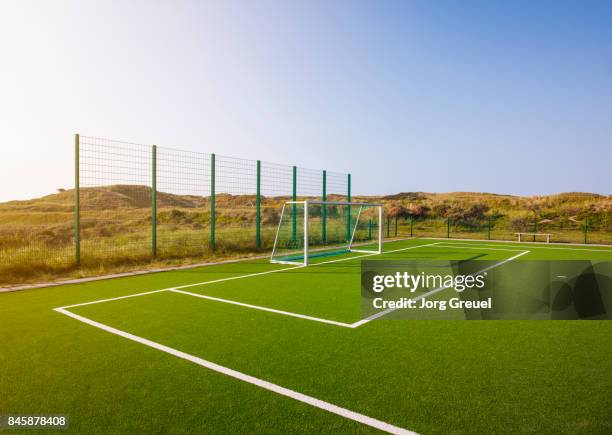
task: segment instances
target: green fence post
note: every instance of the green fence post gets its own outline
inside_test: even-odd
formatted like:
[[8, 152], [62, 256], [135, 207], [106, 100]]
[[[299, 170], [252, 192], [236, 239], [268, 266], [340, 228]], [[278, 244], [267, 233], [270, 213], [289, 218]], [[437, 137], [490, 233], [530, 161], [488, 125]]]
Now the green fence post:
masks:
[[215, 234], [215, 222], [216, 218], [215, 211], [215, 166], [215, 156], [214, 152], [211, 156], [211, 173], [210, 196], [210, 245], [211, 249], [215, 249], [216, 245]]
[[371, 240], [372, 238], [372, 219], [369, 219], [369, 226], [368, 224], [369, 231], [368, 240]]
[[447, 238], [450, 238], [451, 222], [451, 220], [449, 216], [447, 219]]
[[410, 219], [410, 236], [412, 239], [413, 235], [413, 217], [411, 214]]
[[491, 217], [488, 217], [488, 240], [491, 240]]
[[589, 221], [588, 216], [585, 220], [584, 229], [584, 244], [588, 244], [588, 237]]
[[536, 240], [537, 226], [537, 220], [534, 220], [533, 237], [533, 242], [537, 241]]
[[256, 172], [256, 247], [257, 249], [261, 248], [261, 228], [260, 230], [261, 222], [261, 169], [261, 161], [257, 159]]
[[[346, 236], [346, 240], [349, 241], [351, 237], [351, 207], [349, 204], [347, 207], [347, 215]], [[351, 174], [347, 174], [347, 202], [351, 203]]]
[[391, 237], [390, 236], [390, 217], [388, 214], [387, 219], [387, 238]]
[[152, 257], [157, 257], [157, 240], [156, 217], [156, 184], [157, 162], [157, 148], [155, 144], [152, 147], [152, 216]]
[[75, 253], [75, 261], [77, 265], [80, 265], [80, 200], [79, 196], [80, 192], [80, 156], [79, 152], [80, 146], [80, 135], [75, 133], [75, 140], [74, 144], [75, 148], [75, 194], [74, 198], [75, 202], [74, 215], [74, 231]]
[[[297, 204], [295, 203], [297, 200], [297, 167], [293, 165], [293, 175], [292, 198], [293, 203], [292, 208], [292, 240], [296, 242], [297, 236], [297, 221], [296, 217], [297, 209]], [[304, 220], [308, 217], [304, 216]]]
[[395, 218], [395, 237], [399, 236], [398, 235], [398, 216], [396, 213]]
[[[321, 211], [322, 215], [322, 239], [325, 244], [326, 240], [326, 205], [324, 204], [323, 203]], [[322, 201], [325, 202], [327, 198], [326, 185], [326, 174], [326, 170], [323, 170], [322, 189]]]

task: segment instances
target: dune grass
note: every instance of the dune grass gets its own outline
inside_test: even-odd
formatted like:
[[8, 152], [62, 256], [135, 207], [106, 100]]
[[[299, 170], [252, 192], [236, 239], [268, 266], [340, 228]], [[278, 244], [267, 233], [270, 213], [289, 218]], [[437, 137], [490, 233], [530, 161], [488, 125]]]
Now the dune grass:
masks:
[[[216, 245], [214, 250], [210, 245], [210, 205], [207, 197], [159, 192], [158, 199], [157, 228], [158, 251], [156, 259], [151, 256], [151, 189], [137, 184], [81, 188], [81, 266], [75, 265], [74, 228], [74, 191], [66, 191], [27, 201], [16, 201], [0, 204], [0, 285], [10, 285], [158, 267], [166, 265], [196, 263], [261, 254], [271, 249], [282, 203], [289, 197], [263, 198], [262, 203], [261, 247], [255, 246], [255, 195], [218, 194], [216, 202]], [[491, 239], [514, 240], [516, 231], [532, 231], [534, 219], [538, 216], [538, 231], [553, 233], [552, 241], [579, 243], [584, 241], [583, 219], [591, 217], [588, 239], [590, 243], [612, 244], [612, 202], [609, 197], [589, 194], [567, 194], [525, 198], [503, 195], [469, 193], [435, 194], [413, 192], [383, 197], [354, 197], [353, 201], [382, 202], [385, 207], [384, 237], [447, 237], [447, 219], [451, 218], [451, 238], [488, 239], [488, 218], [492, 217]], [[413, 218], [412, 231], [406, 212]], [[330, 200], [343, 198], [330, 196]]]

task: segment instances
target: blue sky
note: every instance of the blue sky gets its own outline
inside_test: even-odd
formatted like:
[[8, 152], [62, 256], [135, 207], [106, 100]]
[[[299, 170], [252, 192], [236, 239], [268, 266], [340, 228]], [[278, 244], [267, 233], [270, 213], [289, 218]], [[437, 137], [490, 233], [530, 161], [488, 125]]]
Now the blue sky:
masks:
[[612, 1], [584, 1], [318, 1], [126, 1], [42, 2], [5, 0], [0, 6], [0, 123], [0, 201], [38, 196], [72, 185], [72, 134], [82, 134], [352, 173], [354, 193], [367, 194], [406, 191], [481, 191], [529, 195], [573, 191], [612, 192]]

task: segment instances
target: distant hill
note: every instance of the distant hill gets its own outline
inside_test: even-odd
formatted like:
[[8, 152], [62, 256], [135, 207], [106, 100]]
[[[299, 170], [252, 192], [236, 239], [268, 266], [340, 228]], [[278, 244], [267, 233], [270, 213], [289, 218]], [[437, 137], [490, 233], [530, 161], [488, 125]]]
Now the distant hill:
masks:
[[[402, 192], [397, 194], [380, 196], [375, 195], [363, 196], [353, 196], [354, 200], [380, 201], [389, 206], [406, 206], [418, 204], [433, 207], [445, 204], [450, 207], [462, 205], [483, 204], [500, 212], [509, 211], [549, 210], [554, 209], [567, 215], [574, 215], [584, 212], [612, 211], [612, 196], [608, 196], [585, 192], [571, 192], [539, 196], [520, 196], [490, 193], [472, 192], [431, 193], [425, 192]], [[145, 185], [118, 185], [98, 187], [86, 187], [80, 189], [80, 199], [81, 209], [89, 211], [119, 209], [149, 208], [151, 203], [151, 188]], [[38, 198], [0, 203], [0, 213], [12, 212], [17, 213], [72, 212], [74, 208], [74, 190], [70, 189]], [[207, 207], [210, 201], [209, 196], [185, 195], [157, 192], [157, 207], [162, 208], [198, 208]], [[230, 207], [250, 206], [255, 204], [255, 195], [232, 195], [225, 193], [217, 193], [216, 202], [219, 206]], [[267, 198], [267, 203], [290, 200], [290, 196]], [[342, 198], [337, 195], [330, 195], [328, 199], [333, 200]]]
[[[143, 208], [150, 207], [152, 190], [149, 186], [129, 185], [114, 185], [110, 186], [81, 188], [79, 192], [81, 205], [84, 209], [95, 210], [126, 208]], [[54, 194], [35, 199], [0, 203], [0, 211], [31, 211], [35, 212], [54, 211], [65, 211], [74, 209], [74, 190], [70, 189]], [[201, 207], [210, 201], [207, 197], [188, 195], [177, 195], [157, 192], [157, 205], [163, 207], [175, 207], [194, 208]]]

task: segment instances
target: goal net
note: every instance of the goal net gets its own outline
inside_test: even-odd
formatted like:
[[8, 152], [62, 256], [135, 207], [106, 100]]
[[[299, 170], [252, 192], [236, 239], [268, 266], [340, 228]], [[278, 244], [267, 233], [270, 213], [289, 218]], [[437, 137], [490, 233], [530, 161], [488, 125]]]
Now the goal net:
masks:
[[319, 257], [336, 255], [351, 252], [382, 253], [382, 206], [378, 204], [343, 202], [297, 201], [291, 201], [284, 203], [276, 235], [271, 259], [272, 263], [307, 265], [310, 259]]

